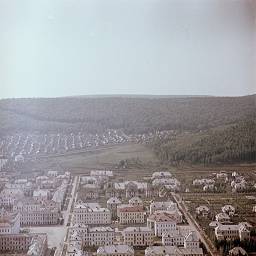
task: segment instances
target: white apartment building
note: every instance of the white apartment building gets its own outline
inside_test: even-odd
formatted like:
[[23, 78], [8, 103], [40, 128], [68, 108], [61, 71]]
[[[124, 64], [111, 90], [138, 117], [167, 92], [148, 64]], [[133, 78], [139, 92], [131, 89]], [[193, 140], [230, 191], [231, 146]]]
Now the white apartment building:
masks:
[[175, 246], [149, 246], [151, 247], [147, 247], [145, 251], [145, 256], [186, 256], [203, 256], [203, 252], [202, 248], [193, 248], [193, 249], [181, 247], [182, 248], [179, 248]]
[[96, 203], [77, 203], [74, 208], [73, 215], [73, 223], [78, 224], [98, 225], [106, 224], [110, 224], [111, 222], [111, 213], [109, 209], [100, 207], [100, 205]]
[[176, 246], [180, 247], [181, 246], [185, 248], [191, 248], [189, 249], [195, 248], [199, 248], [199, 238], [196, 232], [195, 231], [191, 231], [184, 229], [181, 228], [183, 227], [177, 227], [177, 230], [171, 230], [163, 233], [162, 237], [162, 241], [163, 245], [168, 246]]
[[69, 228], [69, 241], [72, 242], [77, 241], [80, 239], [82, 241], [82, 245], [85, 246], [94, 246], [111, 245], [113, 244], [115, 237], [115, 230], [108, 226], [90, 227], [87, 225], [81, 225], [77, 224]]
[[18, 213], [12, 213], [6, 212], [3, 210], [1, 210], [0, 215], [0, 235], [15, 234], [16, 234], [20, 232], [20, 214]]
[[155, 236], [160, 237], [161, 237], [163, 233], [172, 230], [176, 230], [177, 228], [176, 224], [177, 222], [175, 216], [174, 216], [167, 211], [156, 211], [154, 214], [150, 215], [147, 219], [147, 226], [152, 229], [154, 230]]
[[126, 244], [132, 246], [150, 246], [154, 243], [153, 242], [154, 233], [152, 229], [148, 227], [126, 227], [122, 232], [124, 244]]
[[35, 233], [31, 234], [22, 233], [18, 234], [12, 234], [0, 235], [0, 255], [9, 254], [29, 255], [29, 256], [33, 255], [40, 256], [45, 256], [47, 249], [47, 235], [45, 234], [37, 234]]
[[109, 245], [103, 246], [98, 248], [97, 253], [98, 256], [134, 256], [134, 251], [133, 247], [127, 245], [123, 245], [119, 244], [121, 245], [113, 245], [107, 246]]
[[20, 222], [22, 226], [46, 225], [55, 225], [59, 223], [60, 215], [59, 209], [57, 204], [53, 202], [50, 202], [44, 201], [44, 205], [34, 200], [26, 200], [24, 199], [17, 201], [13, 208], [13, 211], [16, 211], [20, 213]]
[[226, 240], [224, 239], [231, 240], [239, 239], [241, 240], [245, 240], [250, 238], [250, 232], [246, 226], [246, 224], [244, 223], [238, 223], [240, 224], [225, 225], [219, 224], [215, 229], [215, 235], [217, 240]]
[[137, 223], [137, 224], [146, 222], [145, 221], [145, 218], [146, 212], [145, 212], [143, 207], [141, 206], [134, 206], [126, 204], [122, 204], [122, 205], [117, 206], [117, 215], [119, 219], [119, 223], [122, 224], [133, 224]]
[[184, 243], [185, 237], [188, 232], [188, 230], [183, 230], [177, 227], [177, 229], [167, 231], [162, 233], [162, 244], [166, 246], [184, 246]]

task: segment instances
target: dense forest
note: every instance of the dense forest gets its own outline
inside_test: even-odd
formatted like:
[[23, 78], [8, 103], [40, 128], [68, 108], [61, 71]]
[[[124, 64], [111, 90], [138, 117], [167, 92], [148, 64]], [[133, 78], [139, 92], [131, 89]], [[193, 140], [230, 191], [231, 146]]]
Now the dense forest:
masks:
[[2, 134], [8, 134], [18, 132], [37, 132], [41, 133], [56, 132], [75, 132], [82, 131], [95, 133], [108, 129], [123, 129], [127, 133], [133, 134], [159, 130], [197, 131], [204, 130], [221, 125], [234, 123], [240, 120], [245, 120], [256, 117], [256, 95], [251, 95], [242, 97], [127, 97], [102, 97], [98, 98], [82, 97], [55, 98], [45, 99], [8, 99], [0, 100], [0, 125]]
[[187, 163], [201, 163], [203, 164], [237, 162], [255, 162], [256, 158], [256, 123], [255, 119], [250, 121], [240, 122], [237, 124], [213, 129], [203, 132], [174, 135], [171, 136], [167, 139], [154, 141], [153, 146], [154, 150], [160, 159], [174, 164]]

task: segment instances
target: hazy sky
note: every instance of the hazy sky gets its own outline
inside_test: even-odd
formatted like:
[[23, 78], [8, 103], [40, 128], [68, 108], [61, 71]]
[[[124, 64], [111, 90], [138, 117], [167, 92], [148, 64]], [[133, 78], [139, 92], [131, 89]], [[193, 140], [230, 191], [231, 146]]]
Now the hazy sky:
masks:
[[256, 93], [256, 0], [115, 0], [0, 0], [0, 98], [13, 97], [49, 97], [72, 95], [97, 94], [173, 94], [242, 95]]

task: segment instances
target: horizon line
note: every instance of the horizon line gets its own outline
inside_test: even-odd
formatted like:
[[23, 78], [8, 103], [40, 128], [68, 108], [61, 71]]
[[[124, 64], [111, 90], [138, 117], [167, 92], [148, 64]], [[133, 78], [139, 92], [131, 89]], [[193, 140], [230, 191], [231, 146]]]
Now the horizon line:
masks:
[[240, 95], [218, 95], [198, 94], [86, 94], [76, 95], [56, 96], [41, 96], [21, 97], [6, 97], [0, 98], [0, 100], [24, 99], [48, 99], [69, 98], [74, 98], [78, 97], [91, 98], [118, 97], [133, 97], [144, 98], [148, 97], [163, 98], [167, 98], [171, 97], [182, 98], [186, 97], [187, 98], [192, 97], [190, 98], [196, 97], [200, 98], [201, 97], [232, 97], [234, 98], [239, 97], [243, 97], [256, 95], [256, 91], [255, 93]]

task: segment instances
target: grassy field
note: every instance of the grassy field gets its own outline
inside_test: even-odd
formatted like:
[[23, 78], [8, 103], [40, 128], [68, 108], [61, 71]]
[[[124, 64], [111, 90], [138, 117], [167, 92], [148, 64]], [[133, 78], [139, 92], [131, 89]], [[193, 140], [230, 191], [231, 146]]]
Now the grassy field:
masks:
[[[74, 174], [83, 174], [87, 172], [92, 169], [108, 169], [118, 170], [127, 176], [129, 172], [136, 172], [141, 169], [153, 169], [158, 165], [158, 161], [156, 157], [149, 147], [139, 144], [124, 144], [120, 145], [117, 145], [81, 152], [82, 151], [63, 155], [46, 157], [39, 158], [33, 161], [28, 162], [27, 166], [23, 169], [29, 170], [33, 169], [42, 170], [48, 169], [56, 167], [61, 167], [70, 171]], [[118, 165], [120, 161], [127, 159], [138, 159], [140, 163], [139, 165], [134, 164], [123, 170], [118, 169]]]

